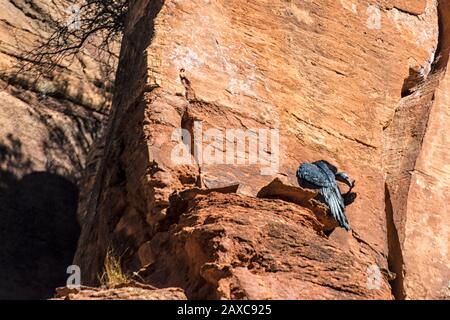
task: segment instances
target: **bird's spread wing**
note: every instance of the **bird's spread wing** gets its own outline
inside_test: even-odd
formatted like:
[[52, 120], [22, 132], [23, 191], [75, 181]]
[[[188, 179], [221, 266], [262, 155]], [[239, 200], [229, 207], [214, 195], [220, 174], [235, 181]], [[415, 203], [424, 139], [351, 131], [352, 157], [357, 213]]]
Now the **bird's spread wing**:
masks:
[[326, 166], [333, 174], [336, 174], [337, 172], [337, 168], [335, 166], [331, 164], [327, 161], [324, 160], [320, 160], [313, 163], [314, 164], [317, 166], [322, 167], [322, 168]]
[[347, 231], [351, 230], [349, 223], [345, 214], [345, 207], [343, 199], [339, 192], [336, 188], [322, 188], [320, 192], [323, 196], [330, 209], [331, 214], [341, 227], [345, 228]]
[[315, 185], [318, 187], [333, 187], [333, 183], [329, 179], [326, 173], [318, 167], [316, 165], [307, 163], [303, 163], [300, 167], [297, 173], [297, 177]]

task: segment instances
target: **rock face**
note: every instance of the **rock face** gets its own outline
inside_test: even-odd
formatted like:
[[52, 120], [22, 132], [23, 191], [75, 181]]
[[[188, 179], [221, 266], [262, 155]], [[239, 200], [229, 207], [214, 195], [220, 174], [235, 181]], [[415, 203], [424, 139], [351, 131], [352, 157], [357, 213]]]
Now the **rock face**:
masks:
[[[447, 110], [448, 14], [448, 3], [430, 0], [402, 1], [268, 1], [246, 2], [230, 0], [206, 1], [132, 0], [122, 45], [111, 124], [108, 129], [104, 153], [91, 193], [84, 205], [82, 233], [75, 260], [82, 270], [82, 280], [89, 285], [95, 284], [108, 248], [123, 252], [124, 270], [141, 273], [151, 285], [182, 287], [189, 298], [389, 299], [446, 297], [449, 279], [448, 192]], [[273, 200], [258, 197], [276, 177], [288, 186], [296, 186], [295, 172], [300, 162], [326, 159], [357, 180], [358, 199], [346, 210], [353, 232], [335, 231], [326, 237], [318, 211], [271, 190]], [[179, 206], [173, 194], [186, 189], [213, 189], [238, 184], [237, 194], [203, 193]]]
[[[416, 81], [416, 87], [409, 92], [404, 92], [391, 123], [385, 130], [386, 201], [388, 221], [388, 236], [390, 237], [391, 269], [399, 275], [399, 281], [394, 284], [394, 290], [399, 297], [418, 299], [448, 298], [449, 291], [450, 265], [448, 251], [450, 247], [448, 227], [449, 214], [448, 210], [449, 178], [448, 161], [450, 157], [446, 147], [448, 143], [448, 112], [444, 107], [448, 102], [448, 60], [450, 49], [450, 3], [441, 1], [438, 9], [440, 33], [436, 56], [428, 77]], [[415, 74], [411, 69], [409, 74]]]
[[104, 72], [103, 58], [96, 58], [94, 50], [89, 47], [75, 58], [72, 64], [64, 60], [52, 74], [47, 74], [37, 79], [35, 74], [19, 72], [17, 68], [28, 51], [51, 34], [53, 22], [65, 20], [74, 1], [7, 0], [0, 3], [0, 201], [0, 252], [0, 299], [43, 298], [52, 296], [55, 287], [65, 284], [67, 266], [71, 264], [80, 230], [76, 217], [79, 188], [88, 152], [106, 120], [109, 96], [106, 90], [111, 80]]

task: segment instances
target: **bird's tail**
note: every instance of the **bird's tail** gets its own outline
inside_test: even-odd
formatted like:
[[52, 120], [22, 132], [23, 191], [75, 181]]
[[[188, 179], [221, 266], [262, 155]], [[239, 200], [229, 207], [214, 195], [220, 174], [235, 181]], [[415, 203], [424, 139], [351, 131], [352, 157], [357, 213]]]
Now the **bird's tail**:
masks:
[[321, 192], [324, 198], [330, 209], [332, 215], [334, 219], [338, 222], [339, 226], [349, 231], [351, 230], [349, 223], [346, 217], [344, 209], [345, 207], [344, 202], [340, 193], [337, 193], [337, 190], [330, 188], [321, 188]]

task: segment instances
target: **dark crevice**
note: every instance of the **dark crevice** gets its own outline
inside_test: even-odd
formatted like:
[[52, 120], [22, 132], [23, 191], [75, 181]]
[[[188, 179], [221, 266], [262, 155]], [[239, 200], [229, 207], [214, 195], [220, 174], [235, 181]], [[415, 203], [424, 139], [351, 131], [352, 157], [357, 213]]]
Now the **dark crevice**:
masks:
[[425, 12], [418, 13], [420, 12], [414, 12], [411, 10], [394, 5], [392, 8], [387, 8], [387, 11], [391, 11], [391, 10], [395, 9], [401, 13], [412, 17], [416, 17], [416, 18], [423, 14]]
[[195, 140], [195, 131], [194, 129], [195, 119], [189, 112], [188, 107], [184, 112], [182, 116], [181, 122], [182, 136], [182, 140], [188, 150], [190, 150], [191, 155], [195, 161], [198, 167], [198, 172], [197, 177], [196, 186], [201, 188], [203, 185], [201, 177], [201, 162], [196, 153]]
[[412, 94], [416, 91], [419, 86], [424, 80], [423, 76], [418, 71], [413, 69], [414, 68], [410, 68], [408, 77], [404, 80], [404, 82], [401, 93], [401, 97], [404, 98]]
[[385, 207], [387, 228], [388, 248], [388, 266], [390, 271], [396, 275], [394, 279], [389, 282], [391, 286], [392, 293], [396, 300], [404, 300], [406, 296], [404, 288], [404, 282], [403, 255], [400, 241], [396, 225], [395, 225], [393, 208], [388, 187], [386, 183], [385, 188]]
[[190, 151], [191, 155], [195, 158], [195, 147], [194, 128], [194, 124], [195, 120], [193, 118], [189, 113], [186, 109], [182, 116], [181, 122], [182, 136], [182, 140], [183, 142]]
[[447, 20], [450, 16], [448, 12], [450, 5], [445, 1], [438, 1], [438, 14], [439, 32], [439, 36], [436, 54], [435, 55], [435, 59], [432, 65], [432, 72], [442, 71], [446, 68], [449, 60], [450, 44], [450, 38], [447, 33], [450, 32], [450, 24]]

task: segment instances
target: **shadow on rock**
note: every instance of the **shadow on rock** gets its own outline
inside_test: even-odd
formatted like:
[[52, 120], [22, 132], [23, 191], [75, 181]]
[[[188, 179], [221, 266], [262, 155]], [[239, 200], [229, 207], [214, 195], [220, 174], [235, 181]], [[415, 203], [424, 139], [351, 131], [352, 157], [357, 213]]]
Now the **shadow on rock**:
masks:
[[32, 172], [19, 180], [10, 174], [3, 172], [0, 175], [1, 180], [0, 201], [0, 299], [42, 299], [51, 297], [56, 287], [64, 285], [67, 277], [66, 268], [71, 265], [80, 231], [76, 218], [78, 191], [77, 187], [66, 179], [57, 175], [45, 172]]

